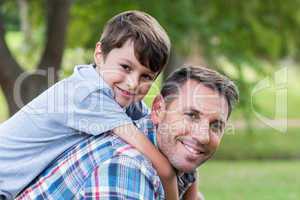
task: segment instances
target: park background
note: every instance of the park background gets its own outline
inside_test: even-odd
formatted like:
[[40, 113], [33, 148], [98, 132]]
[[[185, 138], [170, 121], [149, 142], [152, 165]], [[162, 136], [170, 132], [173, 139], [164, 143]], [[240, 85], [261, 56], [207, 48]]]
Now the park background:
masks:
[[147, 12], [156, 18], [163, 26], [169, 34], [172, 42], [172, 54], [167, 68], [157, 81], [145, 100], [149, 106], [165, 77], [172, 71], [180, 66], [189, 64], [206, 66], [220, 71], [233, 79], [238, 85], [241, 97], [240, 102], [227, 128], [220, 148], [213, 159], [199, 168], [200, 190], [208, 200], [220, 199], [237, 200], [257, 199], [262, 200], [298, 200], [300, 196], [300, 133], [299, 77], [300, 25], [300, 0], [294, 0], [252, 0], [248, 1], [228, 0], [166, 0], [162, 1], [126, 0], [5, 0], [0, 3], [0, 124], [20, 108], [15, 104], [13, 95], [15, 80], [26, 73], [27, 77], [21, 87], [21, 98], [26, 103], [49, 86], [47, 76], [36, 75], [39, 70], [54, 70], [54, 82], [72, 74], [74, 65], [92, 62], [93, 49], [100, 36], [105, 21], [121, 11], [135, 9]]

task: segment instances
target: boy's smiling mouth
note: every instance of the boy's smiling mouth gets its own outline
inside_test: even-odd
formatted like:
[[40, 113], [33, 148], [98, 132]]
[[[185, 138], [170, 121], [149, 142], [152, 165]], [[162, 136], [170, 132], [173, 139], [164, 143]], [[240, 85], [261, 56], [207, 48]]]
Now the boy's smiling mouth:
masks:
[[135, 93], [130, 92], [121, 88], [117, 86], [115, 86], [123, 96], [127, 97], [131, 97], [135, 96]]

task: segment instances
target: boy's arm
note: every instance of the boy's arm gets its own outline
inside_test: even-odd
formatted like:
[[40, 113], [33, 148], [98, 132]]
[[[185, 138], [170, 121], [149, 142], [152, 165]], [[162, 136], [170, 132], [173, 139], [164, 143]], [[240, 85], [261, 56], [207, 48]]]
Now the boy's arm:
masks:
[[197, 182], [196, 180], [188, 189], [184, 195], [183, 198], [185, 200], [200, 200], [198, 193]]
[[195, 180], [185, 193], [183, 197], [184, 200], [204, 200], [204, 197], [202, 193], [200, 192], [198, 192], [198, 181], [197, 177], [194, 178], [196, 178]]
[[147, 137], [143, 134], [132, 124], [121, 126], [113, 129], [113, 132], [128, 143], [135, 147], [139, 151], [143, 154], [149, 159], [150, 159], [153, 165], [157, 171], [161, 179], [166, 195], [166, 200], [175, 200], [179, 199], [178, 192], [177, 182], [177, 178], [173, 169], [166, 157], [162, 155], [156, 147], [149, 141]]
[[66, 126], [88, 134], [97, 135], [111, 130], [122, 139], [133, 146], [143, 154], [151, 161], [158, 173], [162, 181], [166, 195], [168, 200], [174, 200], [178, 199], [177, 179], [174, 171], [168, 161], [154, 146], [133, 124], [132, 120], [127, 116], [125, 112], [113, 98], [112, 94], [108, 91], [101, 90], [98, 92], [86, 92], [86, 95], [74, 96], [75, 99], [69, 99], [70, 102], [68, 112], [66, 118]]

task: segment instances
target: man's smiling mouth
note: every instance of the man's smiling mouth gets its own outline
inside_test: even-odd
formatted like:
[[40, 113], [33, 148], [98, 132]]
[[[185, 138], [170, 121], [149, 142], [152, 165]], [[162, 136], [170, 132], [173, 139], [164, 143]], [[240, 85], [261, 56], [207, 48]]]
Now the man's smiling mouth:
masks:
[[197, 147], [196, 147], [189, 143], [184, 141], [185, 140], [179, 140], [181, 144], [185, 147], [186, 150], [195, 155], [197, 155], [204, 154], [205, 152], [205, 151]]

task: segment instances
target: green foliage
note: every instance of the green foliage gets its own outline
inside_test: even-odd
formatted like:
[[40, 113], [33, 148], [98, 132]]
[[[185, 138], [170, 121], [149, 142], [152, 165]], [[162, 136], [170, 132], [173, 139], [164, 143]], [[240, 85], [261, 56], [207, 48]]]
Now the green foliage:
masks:
[[[251, 107], [250, 97], [251, 91], [255, 84], [276, 69], [279, 60], [287, 57], [293, 60], [299, 61], [300, 31], [300, 17], [299, 13], [300, 1], [261, 0], [243, 1], [232, 0], [228, 1], [182, 0], [149, 1], [145, 0], [104, 0], [100, 1], [88, 0], [74, 0], [71, 8], [67, 42], [68, 51], [66, 51], [63, 65], [65, 69], [62, 72], [61, 77], [70, 74], [73, 66], [81, 59], [85, 62], [92, 62], [87, 54], [91, 52], [100, 36], [104, 23], [114, 15], [122, 11], [133, 9], [143, 10], [154, 16], [165, 28], [170, 35], [173, 47], [179, 55], [185, 56], [193, 53], [194, 49], [200, 48], [199, 55], [210, 67], [215, 68], [232, 78], [237, 84], [241, 92], [240, 106], [244, 111], [242, 116], [247, 120], [251, 120]], [[29, 16], [34, 46], [29, 52], [22, 48], [26, 43], [22, 36], [15, 35], [6, 37], [13, 53], [22, 66], [26, 65], [26, 69], [32, 69], [36, 64], [44, 46], [45, 28], [45, 18], [47, 11], [45, 1], [29, 1]], [[14, 30], [20, 30], [17, 1], [4, 1], [0, 7], [1, 14], [9, 31]], [[271, 107], [271, 104], [258, 100], [254, 106], [257, 110], [263, 107]], [[297, 105], [297, 99], [292, 97], [292, 106]], [[229, 63], [234, 74], [228, 71], [228, 65], [223, 63]], [[292, 107], [290, 116], [297, 117]], [[83, 53], [78, 57], [78, 47]], [[74, 51], [75, 57], [71, 55], [70, 51]], [[299, 97], [298, 93], [291, 92], [295, 95]], [[255, 78], [250, 78], [253, 73]], [[272, 116], [272, 111], [267, 114]], [[16, 45], [20, 44], [17, 50]]]
[[6, 23], [7, 24], [6, 27], [8, 30], [14, 30], [18, 29], [19, 25], [18, 17], [18, 13], [13, 2], [12, 1], [8, 1], [4, 3], [2, 2], [0, 2], [0, 16]]
[[265, 1], [256, 0], [250, 1], [223, 1], [187, 0], [146, 1], [142, 0], [122, 1], [117, 0], [111, 1], [85, 1], [79, 0], [74, 3], [71, 14], [72, 17], [69, 38], [69, 45], [74, 46], [83, 45], [89, 48], [93, 48], [96, 40], [98, 40], [105, 21], [115, 14], [128, 9], [139, 9], [147, 12], [154, 16], [166, 29], [170, 36], [174, 48], [180, 55], [187, 55], [193, 52], [196, 47], [200, 47], [202, 55], [198, 55], [205, 60], [210, 66], [226, 73], [223, 65], [218, 61], [220, 57], [223, 57], [236, 68], [239, 75], [233, 78], [237, 83], [241, 91], [241, 101], [240, 106], [245, 110], [244, 117], [249, 120], [247, 107], [250, 103], [251, 88], [255, 85], [255, 81], [250, 81], [244, 71], [245, 64], [262, 77], [268, 75], [270, 68], [265, 66], [265, 61], [274, 64], [281, 59], [287, 57], [297, 60], [299, 55], [299, 49], [300, 40], [298, 36], [300, 31], [300, 20], [298, 12], [300, 5], [300, 1], [283, 1], [277, 0], [273, 1], [269, 0]]
[[190, 12], [187, 12], [192, 6], [190, 1], [179, 1], [175, 2], [170, 0], [164, 1], [150, 1], [140, 0], [124, 1], [116, 0], [112, 1], [108, 0], [101, 1], [85, 0], [77, 0], [74, 4], [71, 10], [71, 20], [68, 43], [71, 47], [82, 45], [87, 48], [94, 48], [96, 42], [100, 37], [105, 22], [113, 16], [123, 11], [130, 10], [142, 10], [154, 16], [167, 30], [171, 37], [173, 44], [182, 44], [183, 39], [183, 35], [187, 33], [189, 27], [192, 27], [192, 21], [194, 21], [194, 16], [192, 16]]
[[1, 90], [0, 91], [0, 109], [1, 107], [0, 112], [0, 123], [7, 119], [8, 117], [8, 107], [5, 101], [4, 96]]
[[[24, 44], [24, 34], [21, 33], [23, 32], [17, 31], [11, 31], [6, 34], [6, 38], [7, 44], [11, 52], [14, 56], [17, 61], [20, 65], [20, 66], [24, 67], [24, 70], [34, 70], [40, 56], [42, 50], [41, 48], [40, 39], [35, 39], [35, 42], [40, 44], [35, 44], [36, 48], [32, 51], [28, 51]], [[40, 33], [38, 31], [35, 33], [35, 37], [39, 37]]]
[[87, 49], [77, 48], [71, 49], [73, 48], [69, 48], [65, 50], [62, 64], [62, 68], [60, 71], [60, 79], [65, 78], [69, 76], [73, 73], [74, 67], [77, 65], [84, 64], [88, 64], [93, 62], [93, 50]]
[[[88, 0], [75, 0], [71, 9], [70, 18], [70, 24], [67, 43], [69, 47], [94, 48], [95, 42], [99, 39], [104, 23], [114, 15], [122, 11], [133, 9], [143, 10], [154, 16], [165, 27], [171, 38], [173, 46], [179, 53], [185, 55], [191, 53], [195, 46], [200, 46], [203, 56], [213, 66], [218, 67], [215, 61], [218, 57], [223, 56], [238, 68], [243, 63], [247, 63], [257, 71], [261, 73], [265, 71], [256, 60], [267, 60], [271, 62], [275, 62], [280, 59], [290, 56], [294, 59], [298, 59], [300, 40], [298, 36], [300, 33], [300, 16], [298, 11], [300, 7], [300, 2], [288, 0], [283, 2], [279, 0], [272, 0], [262, 1], [258, 0], [246, 1], [229, 1], [181, 0], [150, 1], [142, 0], [104, 0], [100, 1]], [[35, 36], [36, 30], [44, 31], [45, 24], [46, 6], [44, 1], [29, 1], [30, 22]], [[1, 12], [7, 21], [8, 26], [18, 27], [18, 7], [16, 2], [6, 1], [2, 7]]]
[[152, 85], [149, 91], [146, 96], [145, 95], [144, 101], [149, 108], [151, 108], [152, 104], [153, 101], [157, 94], [159, 94], [161, 86], [162, 79], [162, 75], [159, 75], [158, 77]]
[[257, 161], [241, 161], [237, 162], [227, 161], [208, 161], [198, 170], [200, 183], [199, 189], [204, 195], [205, 199], [212, 200], [255, 200], [253, 199], [262, 200], [298, 200], [300, 195], [299, 186], [300, 188], [300, 175], [298, 172], [300, 165], [300, 161], [265, 161], [261, 162]]
[[256, 128], [252, 134], [247, 134], [247, 131], [237, 130], [231, 131], [224, 135], [222, 142], [218, 151], [215, 156], [215, 159], [230, 160], [265, 159], [300, 159], [300, 151], [298, 147], [300, 146], [300, 140], [299, 129], [293, 128], [295, 129], [289, 128], [287, 133], [278, 132], [273, 129], [268, 129]]

